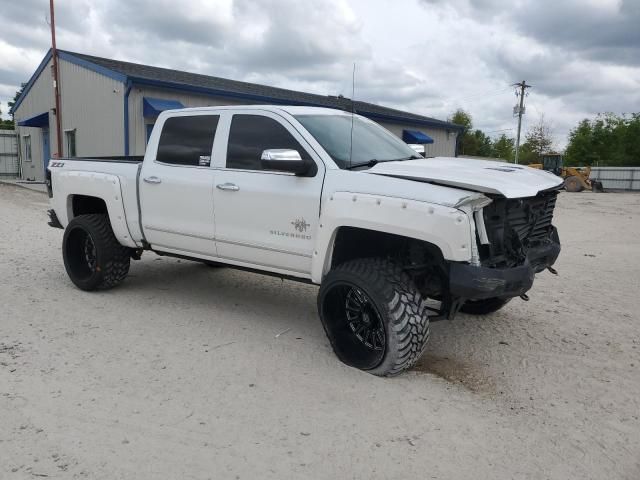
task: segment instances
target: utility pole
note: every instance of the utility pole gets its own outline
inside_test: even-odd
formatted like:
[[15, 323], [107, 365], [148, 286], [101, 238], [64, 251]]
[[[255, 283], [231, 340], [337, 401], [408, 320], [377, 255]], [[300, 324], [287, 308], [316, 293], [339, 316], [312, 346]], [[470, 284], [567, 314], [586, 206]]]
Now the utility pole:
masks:
[[55, 100], [55, 111], [56, 129], [57, 147], [55, 156], [59, 158], [62, 157], [62, 141], [60, 100], [59, 83], [59, 78], [58, 57], [56, 45], [55, 28], [54, 0], [50, 0], [50, 22], [52, 42], [52, 68], [53, 84]]
[[526, 83], [525, 79], [520, 83], [516, 83], [512, 85], [517, 87], [521, 90], [515, 94], [519, 96], [519, 104], [514, 109], [514, 115], [517, 111], [518, 117], [518, 122], [516, 143], [515, 156], [515, 163], [518, 164], [521, 129], [522, 117], [524, 113], [524, 104], [525, 90], [532, 87]]

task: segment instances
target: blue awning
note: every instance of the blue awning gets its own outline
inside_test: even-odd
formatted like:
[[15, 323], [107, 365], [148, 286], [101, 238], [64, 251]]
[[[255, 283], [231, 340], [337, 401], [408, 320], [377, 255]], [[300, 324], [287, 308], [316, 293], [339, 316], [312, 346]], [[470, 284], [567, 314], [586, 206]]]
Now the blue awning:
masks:
[[403, 130], [403, 138], [402, 136], [403, 141], [409, 144], [430, 144], [435, 142], [431, 137], [420, 131], [414, 130]]
[[143, 100], [143, 117], [154, 117], [159, 115], [163, 111], [167, 110], [184, 108], [184, 106], [181, 102], [173, 100], [157, 99], [156, 98], [144, 97]]
[[44, 112], [44, 113], [36, 115], [18, 122], [18, 126], [30, 127], [34, 127], [41, 128], [49, 126], [49, 112]]

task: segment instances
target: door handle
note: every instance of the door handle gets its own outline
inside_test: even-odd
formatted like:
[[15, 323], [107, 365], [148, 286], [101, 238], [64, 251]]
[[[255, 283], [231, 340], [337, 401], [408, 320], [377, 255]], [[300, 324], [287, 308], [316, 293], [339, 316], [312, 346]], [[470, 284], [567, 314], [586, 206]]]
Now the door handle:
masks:
[[218, 189], [232, 191], [237, 191], [240, 189], [239, 186], [236, 185], [232, 183], [227, 183], [229, 182], [222, 184], [217, 184], [216, 186]]
[[146, 177], [143, 179], [146, 183], [153, 184], [159, 184], [161, 183], [161, 179], [155, 176], [149, 176], [151, 177]]

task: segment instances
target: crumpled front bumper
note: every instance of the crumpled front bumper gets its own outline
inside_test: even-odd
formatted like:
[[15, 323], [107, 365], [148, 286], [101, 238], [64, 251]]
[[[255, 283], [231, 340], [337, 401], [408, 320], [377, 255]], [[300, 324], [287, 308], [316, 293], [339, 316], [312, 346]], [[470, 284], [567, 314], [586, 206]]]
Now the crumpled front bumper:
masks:
[[516, 297], [524, 294], [532, 287], [535, 275], [550, 266], [556, 261], [561, 249], [557, 231], [554, 227], [548, 243], [529, 249], [525, 262], [519, 266], [507, 268], [492, 268], [453, 262], [449, 263], [449, 291], [452, 296], [469, 300], [478, 300], [495, 297], [506, 298]]

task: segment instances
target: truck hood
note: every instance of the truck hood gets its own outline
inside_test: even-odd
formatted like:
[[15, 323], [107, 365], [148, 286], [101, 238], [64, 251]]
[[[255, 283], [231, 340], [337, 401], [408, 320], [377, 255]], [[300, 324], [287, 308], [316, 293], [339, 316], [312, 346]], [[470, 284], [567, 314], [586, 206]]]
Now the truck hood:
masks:
[[534, 196], [541, 191], [553, 188], [563, 184], [561, 178], [549, 172], [520, 165], [499, 162], [448, 157], [437, 157], [424, 159], [401, 161], [382, 162], [369, 169], [366, 173], [426, 182], [455, 187], [486, 193], [500, 194], [508, 198], [517, 198]]

